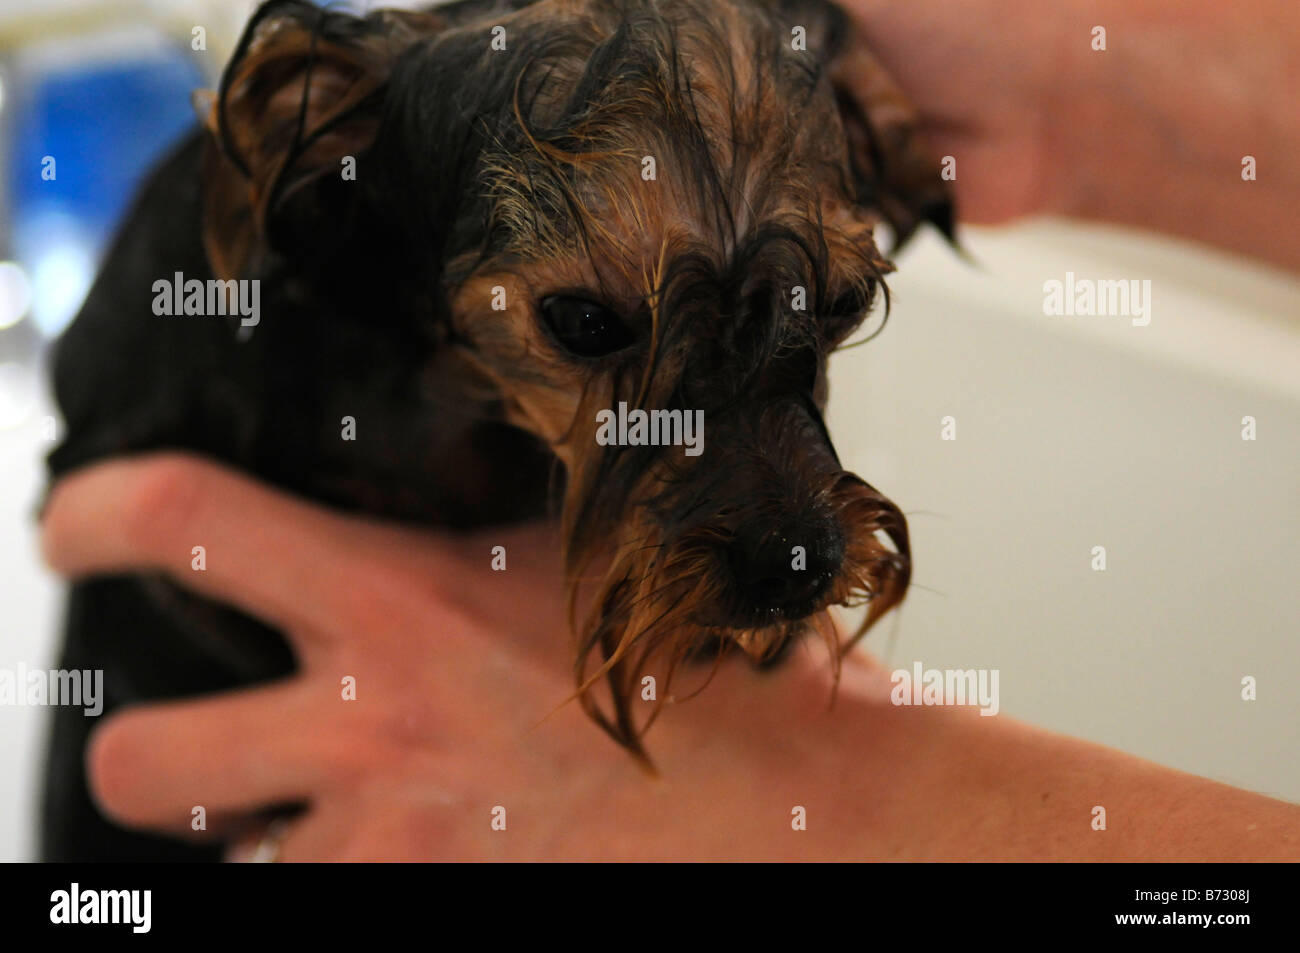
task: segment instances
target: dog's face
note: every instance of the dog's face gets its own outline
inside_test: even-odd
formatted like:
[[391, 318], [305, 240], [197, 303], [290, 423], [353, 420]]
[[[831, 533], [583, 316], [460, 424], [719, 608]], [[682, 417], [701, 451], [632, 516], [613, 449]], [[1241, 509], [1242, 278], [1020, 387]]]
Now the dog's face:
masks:
[[[363, 156], [356, 199], [376, 219], [398, 224], [412, 249], [403, 271], [436, 259], [435, 317], [446, 326], [442, 354], [489, 385], [498, 414], [548, 445], [565, 470], [563, 511], [573, 578], [602, 567], [593, 612], [578, 625], [576, 676], [589, 712], [620, 741], [639, 749], [640, 725], [627, 702], [651, 655], [665, 652], [671, 666], [701, 643], [735, 643], [762, 660], [811, 626], [836, 639], [823, 611], [833, 604], [870, 603], [863, 629], [904, 597], [910, 570], [905, 520], [896, 508], [862, 480], [842, 470], [823, 423], [826, 359], [868, 316], [889, 266], [872, 237], [882, 213], [904, 234], [923, 217], [942, 217], [942, 202], [899, 129], [872, 128], [862, 108], [851, 108], [831, 78], [843, 17], [820, 2], [542, 0], [534, 4], [462, 4], [435, 15], [311, 21], [315, 78], [276, 49], [305, 49], [301, 30], [263, 29], [244, 52], [254, 64], [228, 78], [222, 99], [247, 116], [222, 134], [228, 153], [251, 155], [248, 227], [208, 235], [214, 261], [236, 271], [259, 253], [286, 178], [315, 205], [337, 202], [338, 184], [323, 185], [321, 169], [348, 147]], [[607, 713], [586, 691], [602, 675], [609, 679], [613, 712]], [[296, 108], [295, 146], [282, 155]]]

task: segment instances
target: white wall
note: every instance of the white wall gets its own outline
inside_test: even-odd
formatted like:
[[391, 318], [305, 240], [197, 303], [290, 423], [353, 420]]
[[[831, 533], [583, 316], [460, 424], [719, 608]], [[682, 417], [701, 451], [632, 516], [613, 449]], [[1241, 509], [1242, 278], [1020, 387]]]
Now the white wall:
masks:
[[[43, 480], [42, 457], [51, 447], [41, 439], [39, 418], [50, 411], [38, 403], [24, 425], [13, 429], [0, 429], [0, 670], [16, 671], [20, 663], [30, 669], [52, 667], [55, 661], [60, 584], [42, 568], [38, 558], [35, 517]], [[36, 786], [48, 713], [46, 709], [0, 706], [0, 825], [0, 861], [29, 859], [35, 846]]]
[[[1140, 241], [1117, 231], [1047, 225], [970, 236], [981, 271], [965, 266], [929, 237], [903, 259], [894, 280], [895, 314], [878, 340], [834, 359], [830, 423], [846, 462], [910, 513], [916, 580], [889, 652], [889, 622], [867, 641], [896, 667], [998, 668], [1004, 713], [1126, 750], [1175, 767], [1291, 800], [1300, 800], [1300, 614], [1294, 592], [1300, 550], [1300, 282], [1171, 243]], [[1136, 328], [1128, 318], [1044, 316], [1042, 283], [1068, 271], [1082, 277], [1151, 279], [1151, 325]], [[1241, 701], [1241, 678], [1258, 678], [1258, 701]], [[1241, 417], [1257, 418], [1258, 440], [1241, 440]], [[1092, 546], [1106, 547], [1107, 571], [1090, 569]], [[940, 419], [956, 417], [957, 440], [940, 440]]]

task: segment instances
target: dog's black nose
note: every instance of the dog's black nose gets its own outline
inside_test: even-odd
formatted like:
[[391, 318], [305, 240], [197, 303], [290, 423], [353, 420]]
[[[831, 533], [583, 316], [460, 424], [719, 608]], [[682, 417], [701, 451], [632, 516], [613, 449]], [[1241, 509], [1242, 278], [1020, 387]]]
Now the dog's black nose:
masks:
[[843, 537], [833, 525], [820, 525], [811, 530], [797, 526], [766, 532], [757, 527], [747, 527], [738, 534], [730, 549], [731, 570], [740, 596], [748, 609], [761, 613], [779, 613], [790, 618], [798, 618], [811, 612], [840, 569], [844, 555]]

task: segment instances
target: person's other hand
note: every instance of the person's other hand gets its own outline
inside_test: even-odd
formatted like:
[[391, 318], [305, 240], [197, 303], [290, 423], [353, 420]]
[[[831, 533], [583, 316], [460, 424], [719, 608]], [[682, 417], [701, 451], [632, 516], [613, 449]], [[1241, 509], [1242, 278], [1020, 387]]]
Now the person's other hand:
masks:
[[1052, 101], [1061, 84], [1053, 71], [1060, 69], [1066, 32], [1059, 28], [1059, 18], [1028, 15], [1017, 0], [976, 0], [900, 3], [889, 0], [849, 0], [843, 3], [872, 54], [899, 85], [919, 114], [921, 135], [935, 157], [952, 156], [956, 161], [956, 177], [950, 182], [957, 194], [959, 219], [970, 224], [991, 224], [1053, 209], [1063, 201], [1068, 166], [1055, 161], [1059, 107]]
[[[651, 750], [673, 769], [655, 782], [566, 700], [573, 692], [565, 596], [555, 538], [544, 524], [455, 538], [342, 517], [273, 491], [196, 457], [160, 456], [109, 462], [72, 475], [57, 484], [45, 513], [44, 544], [49, 563], [67, 575], [160, 569], [187, 587], [248, 611], [285, 631], [302, 669], [288, 680], [219, 696], [123, 711], [96, 730], [88, 757], [93, 793], [104, 811], [123, 824], [187, 836], [194, 807], [204, 806], [214, 834], [270, 805], [303, 802], [308, 810], [288, 825], [283, 860], [679, 857], [690, 842], [694, 856], [762, 856], [756, 825], [789, 833], [790, 806], [771, 783], [763, 794], [753, 772], [756, 737], [796, 753], [790, 735], [801, 697], [809, 711], [825, 715], [826, 684], [809, 694], [798, 687], [811, 681], [798, 663], [778, 677], [758, 677], [743, 665], [727, 665], [682, 722], [667, 711], [652, 736]], [[191, 549], [205, 546], [207, 571], [191, 570]], [[492, 571], [492, 547], [505, 546], [507, 570]], [[663, 837], [657, 821], [675, 817], [677, 837]], [[506, 831], [492, 830], [493, 808], [505, 808]], [[355, 679], [355, 700], [345, 700], [345, 679]], [[767, 817], [753, 804], [777, 797]], [[682, 678], [698, 686], [708, 667]]]
[[1300, 271], [1300, 243], [1287, 210], [1300, 205], [1300, 124], [1294, 104], [1300, 96], [1300, 58], [1294, 38], [1300, 30], [1300, 5], [1272, 0], [1242, 0], [1225, 21], [1222, 5], [1208, 0], [1052, 0], [841, 0], [862, 40], [920, 112], [922, 139], [936, 157], [953, 156], [958, 221], [979, 226], [1041, 213], [1116, 223], [1193, 239]]

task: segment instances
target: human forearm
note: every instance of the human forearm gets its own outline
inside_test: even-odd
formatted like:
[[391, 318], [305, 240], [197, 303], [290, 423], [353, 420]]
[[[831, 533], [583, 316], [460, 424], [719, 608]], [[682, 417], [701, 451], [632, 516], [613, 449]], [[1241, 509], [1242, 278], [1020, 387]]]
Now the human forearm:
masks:
[[[848, 663], [835, 708], [828, 709], [829, 684], [823, 664], [800, 659], [778, 677], [733, 671], [678, 713], [691, 727], [672, 725], [655, 740], [662, 751], [664, 778], [630, 796], [609, 836], [632, 817], [677, 819], [654, 847], [665, 857], [839, 860], [1300, 860], [1300, 807], [1178, 772], [1103, 747], [1039, 730], [1003, 716], [984, 717], [969, 709], [892, 706], [886, 672]], [[792, 810], [806, 809], [807, 830], [791, 830]], [[1105, 808], [1106, 830], [1093, 830], [1094, 807]], [[750, 726], [747, 732], [727, 730], [736, 724]]]

